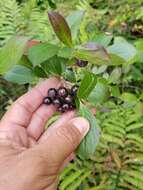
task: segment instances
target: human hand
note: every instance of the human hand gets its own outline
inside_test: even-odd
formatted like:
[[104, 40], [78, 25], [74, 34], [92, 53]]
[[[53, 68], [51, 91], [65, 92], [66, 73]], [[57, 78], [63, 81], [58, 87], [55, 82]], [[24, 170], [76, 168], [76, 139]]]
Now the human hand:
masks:
[[50, 106], [41, 105], [42, 100], [46, 95], [49, 88], [53, 87], [57, 88], [60, 84], [57, 78], [52, 78], [42, 82], [30, 91], [18, 99], [12, 106], [2, 119], [0, 123], [0, 190], [52, 190], [56, 189], [57, 182], [59, 173], [65, 161], [70, 160], [70, 156], [74, 151], [84, 137], [87, 133], [89, 129], [89, 125], [88, 121], [83, 118], [79, 117], [75, 117], [74, 111], [71, 111], [62, 115], [55, 123], [51, 125], [47, 131], [44, 131], [45, 125], [48, 119], [54, 114], [56, 110], [52, 105]]

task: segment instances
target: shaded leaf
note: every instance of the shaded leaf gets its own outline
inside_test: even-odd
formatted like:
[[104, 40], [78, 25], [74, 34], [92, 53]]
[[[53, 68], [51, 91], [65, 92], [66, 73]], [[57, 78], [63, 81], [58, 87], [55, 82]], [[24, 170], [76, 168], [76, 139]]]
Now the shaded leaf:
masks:
[[53, 57], [47, 61], [43, 63], [42, 64], [43, 69], [48, 73], [59, 75], [61, 75], [65, 70], [65, 65], [67, 60], [56, 56]]
[[58, 13], [56, 12], [50, 12], [48, 13], [49, 19], [55, 32], [57, 36], [60, 40], [61, 41], [66, 45], [69, 47], [72, 47], [72, 38], [71, 31], [64, 17]]
[[96, 84], [96, 77], [93, 73], [87, 72], [86, 73], [80, 85], [78, 92], [78, 98], [82, 99], [86, 99], [89, 95], [95, 86]]
[[24, 52], [27, 42], [28, 39], [24, 37], [14, 37], [10, 39], [6, 44], [0, 51], [0, 74], [4, 74], [20, 61], [20, 59], [22, 56]]
[[66, 71], [62, 74], [65, 80], [72, 82], [76, 82], [76, 77], [74, 71], [70, 69], [66, 69]]
[[9, 81], [14, 83], [21, 84], [32, 83], [35, 79], [34, 75], [31, 69], [28, 68], [24, 66], [20, 65], [17, 65], [15, 66], [9, 71], [5, 74], [4, 78]]
[[34, 69], [34, 72], [35, 76], [42, 78], [47, 78], [48, 76], [44, 69], [42, 67], [38, 66], [37, 65]]
[[89, 121], [90, 125], [90, 130], [89, 132], [81, 143], [77, 150], [77, 154], [83, 159], [87, 159], [94, 155], [94, 154], [96, 150], [96, 146], [98, 145], [100, 136], [100, 129], [95, 117], [89, 109], [85, 105], [81, 104], [80, 105], [79, 115], [86, 118]]
[[28, 52], [28, 56], [31, 62], [34, 66], [38, 65], [49, 59], [58, 53], [59, 47], [53, 44], [47, 43], [42, 43], [40, 44], [39, 44], [30, 48]]

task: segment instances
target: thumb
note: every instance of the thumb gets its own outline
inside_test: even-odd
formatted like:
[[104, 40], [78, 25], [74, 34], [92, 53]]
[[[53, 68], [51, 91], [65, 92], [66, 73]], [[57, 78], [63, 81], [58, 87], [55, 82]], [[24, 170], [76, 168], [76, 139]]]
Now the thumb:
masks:
[[46, 159], [48, 163], [53, 165], [54, 164], [60, 167], [64, 160], [73, 152], [74, 152], [77, 147], [88, 132], [89, 130], [89, 122], [85, 119], [81, 117], [78, 117], [71, 120], [65, 125], [54, 130], [48, 138], [47, 141], [38, 145], [37, 149], [39, 149], [42, 154]]

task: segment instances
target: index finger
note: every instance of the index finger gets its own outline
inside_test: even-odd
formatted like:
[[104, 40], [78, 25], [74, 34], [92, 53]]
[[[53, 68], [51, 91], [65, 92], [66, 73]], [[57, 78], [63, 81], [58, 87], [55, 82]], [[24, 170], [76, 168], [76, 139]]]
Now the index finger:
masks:
[[47, 95], [47, 92], [49, 88], [56, 88], [60, 85], [60, 81], [56, 78], [51, 78], [41, 82], [35, 87], [31, 90], [19, 98], [12, 106], [5, 115], [2, 120], [1, 123], [5, 125], [10, 124], [19, 125], [25, 127], [27, 127], [33, 114], [40, 106], [44, 97]]

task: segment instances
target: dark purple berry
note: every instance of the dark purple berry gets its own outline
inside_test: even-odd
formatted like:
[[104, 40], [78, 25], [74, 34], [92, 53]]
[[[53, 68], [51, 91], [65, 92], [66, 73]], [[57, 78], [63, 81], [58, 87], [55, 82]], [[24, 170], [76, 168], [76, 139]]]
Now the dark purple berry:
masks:
[[62, 104], [60, 99], [58, 98], [57, 98], [53, 100], [53, 105], [57, 106], [55, 107], [60, 107], [61, 105]]
[[71, 96], [67, 96], [65, 99], [65, 101], [67, 104], [71, 104], [73, 100]]
[[76, 96], [77, 94], [77, 90], [78, 92], [79, 86], [78, 85], [74, 85], [71, 89], [71, 94], [72, 96]]
[[58, 90], [58, 96], [60, 97], [64, 97], [64, 98], [68, 96], [68, 90], [66, 88], [62, 87], [61, 86]]
[[48, 91], [48, 97], [51, 97], [49, 98], [54, 99], [57, 95], [57, 90], [54, 88], [50, 88]]
[[60, 113], [64, 113], [66, 111], [62, 108], [64, 107], [59, 107], [58, 110]]
[[43, 100], [43, 104], [50, 105], [52, 103], [52, 99], [49, 97], [45, 97]]
[[76, 65], [80, 67], [84, 67], [88, 65], [88, 61], [82, 60], [77, 59]]
[[68, 111], [70, 107], [69, 104], [63, 104], [62, 107], [64, 111]]

